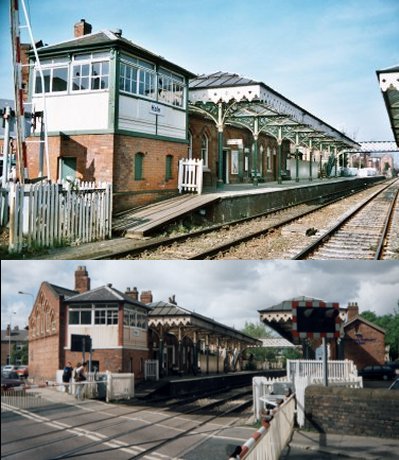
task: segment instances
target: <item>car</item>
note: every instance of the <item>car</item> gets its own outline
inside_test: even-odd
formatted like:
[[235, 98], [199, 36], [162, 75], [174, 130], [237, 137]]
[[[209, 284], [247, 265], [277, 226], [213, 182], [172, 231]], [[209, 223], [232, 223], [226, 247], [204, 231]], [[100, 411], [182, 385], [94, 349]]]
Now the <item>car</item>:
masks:
[[15, 367], [17, 366], [11, 365], [7, 365], [3, 366], [3, 367], [1, 372], [3, 373], [4, 372], [8, 372], [15, 371]]
[[395, 370], [396, 374], [399, 374], [399, 360], [398, 360], [391, 362], [387, 362], [386, 365], [388, 365], [390, 367]]
[[363, 368], [362, 370], [358, 371], [358, 375], [363, 377], [364, 379], [385, 380], [393, 380], [396, 376], [395, 370], [389, 366], [385, 365], [370, 365]]
[[29, 374], [28, 370], [28, 366], [26, 365], [17, 365], [15, 371], [20, 377], [21, 378], [27, 378]]
[[389, 390], [399, 390], [399, 378], [396, 378], [394, 382], [390, 385]]
[[13, 372], [3, 373], [1, 375], [1, 390], [7, 390], [11, 388], [19, 387], [24, 384], [23, 383], [19, 378], [18, 374], [16, 372], [12, 371]]

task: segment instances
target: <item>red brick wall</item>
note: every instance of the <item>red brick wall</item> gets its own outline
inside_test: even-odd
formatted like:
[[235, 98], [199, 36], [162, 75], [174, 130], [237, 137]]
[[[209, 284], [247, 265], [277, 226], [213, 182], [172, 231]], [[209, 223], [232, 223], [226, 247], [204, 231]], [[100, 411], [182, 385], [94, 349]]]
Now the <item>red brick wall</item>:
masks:
[[59, 299], [53, 292], [49, 285], [44, 282], [41, 286], [31, 313], [29, 320], [29, 376], [35, 379], [55, 379], [56, 372], [63, 363], [63, 350], [61, 346], [64, 334], [63, 330], [60, 330], [60, 325], [64, 319], [61, 311]]
[[[77, 160], [77, 178], [88, 181], [111, 181], [113, 173], [113, 164], [114, 136], [111, 134], [100, 134], [98, 135], [83, 135], [69, 136], [65, 135], [49, 137], [49, 152], [51, 177], [53, 181], [57, 180], [60, 176], [59, 165], [59, 157], [75, 157]], [[37, 177], [39, 170], [38, 160], [39, 144], [27, 144], [28, 154], [28, 168], [30, 177]], [[44, 174], [47, 175], [46, 164], [45, 159], [44, 168]]]
[[[193, 158], [201, 158], [201, 143], [202, 135], [206, 134], [209, 142], [208, 149], [209, 158], [208, 165], [211, 171], [212, 178], [211, 183], [206, 183], [206, 177], [204, 185], [215, 185], [217, 174], [218, 150], [218, 144], [217, 129], [215, 124], [212, 120], [207, 120], [195, 114], [189, 114], [189, 128], [192, 135], [192, 142]], [[263, 158], [263, 164], [262, 169], [265, 180], [270, 181], [275, 180], [275, 168], [272, 161], [272, 172], [267, 172], [266, 163], [266, 150], [269, 145], [271, 151], [275, 148], [277, 149], [277, 141], [272, 137], [261, 134], [258, 141], [258, 160], [260, 164], [260, 147], [263, 146], [264, 153]], [[249, 130], [226, 126], [223, 133], [224, 139], [224, 146], [227, 146], [227, 139], [243, 139], [243, 147], [251, 149], [253, 142], [253, 136]], [[229, 178], [230, 183], [236, 183], [240, 181], [239, 175], [230, 175]], [[252, 155], [250, 152], [249, 157], [249, 167], [251, 170]], [[241, 168], [243, 171], [243, 164]]]
[[358, 319], [346, 327], [345, 326], [344, 349], [345, 359], [353, 360], [358, 369], [361, 369], [367, 365], [374, 364], [383, 364], [385, 359], [384, 333], [370, 326]]
[[[156, 201], [164, 197], [175, 195], [177, 193], [178, 179], [178, 161], [182, 158], [187, 158], [188, 154], [188, 145], [184, 144], [172, 142], [118, 135], [115, 139], [114, 178], [114, 191], [115, 195], [114, 210], [117, 211], [137, 206]], [[135, 173], [134, 169], [136, 153], [144, 153], [143, 170], [143, 180], [135, 180]], [[172, 167], [172, 177], [169, 181], [165, 179], [166, 167], [166, 156], [170, 154], [173, 158]]]

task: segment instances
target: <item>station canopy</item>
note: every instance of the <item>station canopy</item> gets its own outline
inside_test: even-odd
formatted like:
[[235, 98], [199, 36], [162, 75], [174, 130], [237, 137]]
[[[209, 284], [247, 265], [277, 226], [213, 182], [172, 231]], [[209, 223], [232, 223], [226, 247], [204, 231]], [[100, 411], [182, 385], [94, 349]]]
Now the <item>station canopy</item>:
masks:
[[399, 147], [399, 66], [393, 66], [395, 67], [388, 68], [384, 70], [380, 70], [376, 72], [379, 80], [379, 84], [381, 89], [388, 114], [396, 145]]
[[191, 112], [201, 114], [213, 120], [220, 130], [223, 125], [232, 125], [249, 129], [254, 136], [264, 133], [280, 140], [286, 139], [299, 146], [318, 148], [330, 146], [334, 146], [339, 150], [359, 148], [358, 143], [289, 100], [263, 83], [234, 74], [223, 72], [219, 72], [207, 75], [200, 75], [189, 82], [189, 108]]
[[[295, 340], [292, 334], [292, 320], [293, 316], [292, 305], [293, 301], [318, 303], [326, 301], [323, 300], [302, 296], [290, 299], [262, 310], [258, 310], [260, 316], [260, 320], [269, 327], [276, 331], [280, 335], [294, 344]], [[340, 308], [340, 317], [344, 322], [346, 315], [346, 309]]]
[[155, 329], [162, 327], [164, 332], [171, 333], [177, 337], [184, 336], [193, 337], [194, 331], [198, 340], [204, 340], [208, 335], [212, 343], [216, 338], [223, 341], [229, 341], [238, 342], [243, 346], [260, 346], [261, 342], [257, 339], [207, 317], [179, 306], [174, 303], [161, 301], [148, 304], [150, 308], [148, 315], [148, 326]]

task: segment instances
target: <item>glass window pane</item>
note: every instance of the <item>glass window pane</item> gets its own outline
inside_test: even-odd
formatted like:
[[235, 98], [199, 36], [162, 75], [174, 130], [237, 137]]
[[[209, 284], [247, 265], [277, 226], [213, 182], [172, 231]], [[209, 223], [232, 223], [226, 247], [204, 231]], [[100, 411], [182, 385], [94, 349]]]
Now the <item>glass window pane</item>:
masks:
[[91, 324], [91, 311], [82, 311], [81, 314], [81, 324]]
[[79, 324], [79, 312], [75, 311], [70, 311], [69, 314], [69, 324]]
[[57, 68], [53, 70], [53, 74], [52, 91], [55, 92], [61, 91], [65, 91], [67, 90], [68, 70], [66, 67], [64, 68]]

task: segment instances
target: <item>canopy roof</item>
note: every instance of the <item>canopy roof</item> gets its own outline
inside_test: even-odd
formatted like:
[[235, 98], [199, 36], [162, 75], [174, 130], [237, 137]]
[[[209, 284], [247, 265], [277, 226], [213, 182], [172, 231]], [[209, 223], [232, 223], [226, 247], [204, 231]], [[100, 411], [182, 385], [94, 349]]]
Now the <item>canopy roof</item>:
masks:
[[[285, 300], [280, 303], [258, 311], [260, 315], [260, 320], [281, 335], [281, 336], [294, 343], [294, 339], [292, 335], [292, 320], [293, 316], [292, 311], [292, 301], [306, 302], [310, 302], [317, 304], [325, 301], [324, 300], [302, 296], [301, 297], [297, 297], [287, 300]], [[340, 307], [340, 316], [343, 321], [346, 315], [346, 309]]]
[[237, 330], [221, 323], [217, 322], [212, 319], [172, 303], [160, 301], [148, 304], [151, 309], [148, 315], [148, 323], [150, 327], [165, 326], [170, 332], [174, 333], [175, 329], [181, 327], [187, 329], [195, 330], [199, 337], [207, 335], [217, 336], [224, 339], [230, 339], [239, 341], [248, 345], [261, 345], [260, 341]]
[[379, 84], [381, 89], [393, 133], [397, 145], [399, 148], [399, 65], [382, 70], [378, 70], [376, 73], [379, 80]]
[[[225, 72], [218, 72], [208, 75], [201, 75], [189, 82], [189, 102], [191, 111], [204, 114], [214, 120], [216, 124], [220, 123], [246, 127], [255, 135], [263, 132], [278, 139], [288, 139], [294, 143], [306, 146], [316, 146], [322, 144], [335, 146], [339, 148], [358, 148], [359, 144], [283, 96], [265, 84], [239, 75]], [[223, 120], [220, 119], [220, 102], [223, 106]]]

